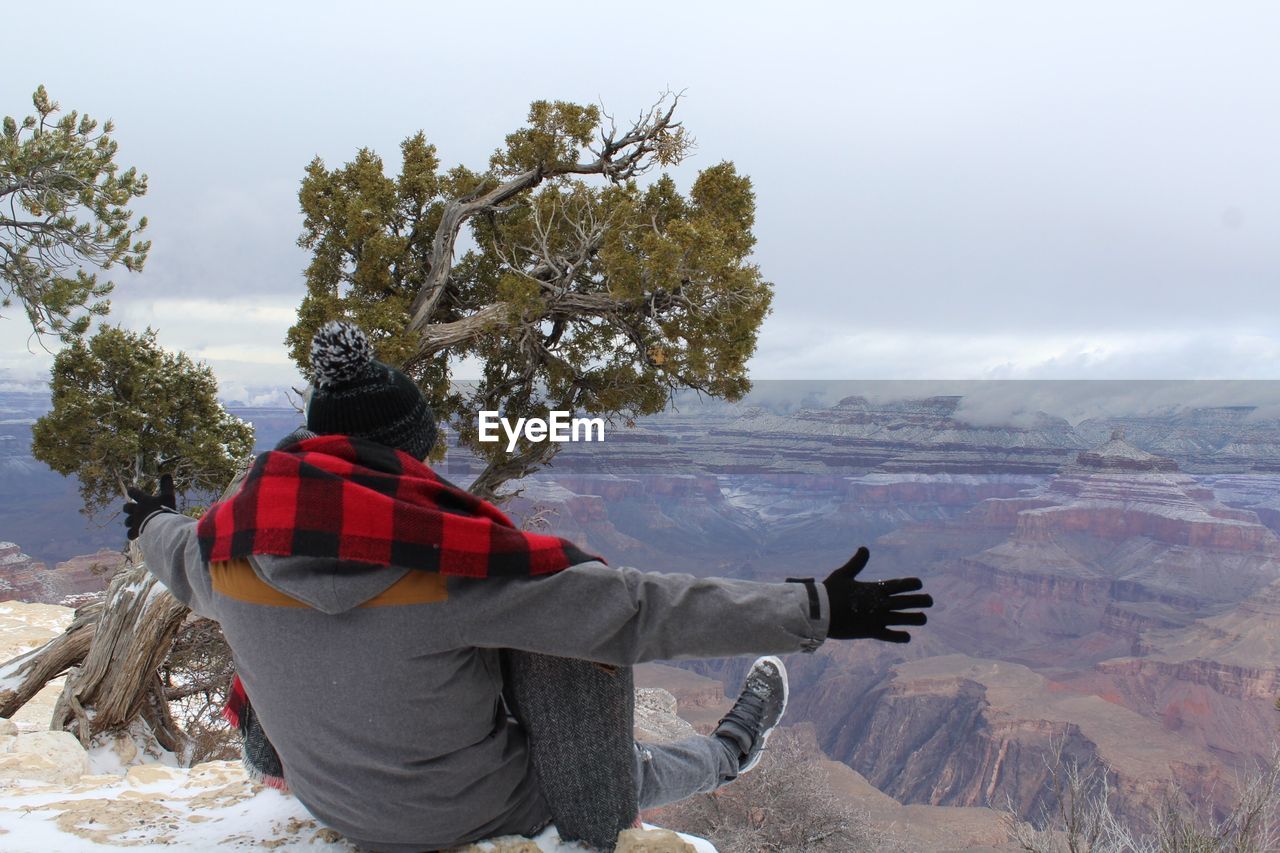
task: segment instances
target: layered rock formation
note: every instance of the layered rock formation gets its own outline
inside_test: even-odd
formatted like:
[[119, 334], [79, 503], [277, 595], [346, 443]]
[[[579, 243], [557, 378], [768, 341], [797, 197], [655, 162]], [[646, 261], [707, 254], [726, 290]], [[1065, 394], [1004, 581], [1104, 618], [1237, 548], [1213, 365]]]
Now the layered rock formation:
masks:
[[[951, 518], [990, 497], [1011, 497], [1039, 484], [1080, 445], [1065, 421], [1040, 415], [1027, 427], [972, 426], [956, 415], [958, 397], [876, 404], [854, 396], [832, 408], [803, 410], [784, 416], [753, 408], [730, 420], [719, 407], [715, 418], [700, 420], [689, 415], [646, 418], [643, 428], [609, 430], [603, 443], [565, 445], [549, 468], [521, 484], [526, 492], [513, 506], [527, 511], [540, 500], [567, 507], [568, 531], [592, 537], [596, 548], [628, 560], [659, 555], [643, 551], [649, 539], [662, 538], [662, 550], [680, 568], [697, 571], [708, 562], [749, 577], [754, 556], [766, 549], [847, 549], [850, 542], [870, 540], [912, 520]], [[451, 451], [447, 475], [463, 482], [478, 468], [464, 451]], [[574, 496], [599, 498], [594, 526], [583, 524], [582, 511], [570, 507]], [[538, 483], [551, 483], [567, 492], [554, 493]]]
[[[1008, 830], [998, 809], [941, 805], [907, 805], [879, 789], [846, 763], [830, 760], [821, 748], [814, 726], [809, 723], [792, 724], [793, 712], [788, 712], [783, 722], [818, 760], [814, 764], [829, 792], [868, 817], [872, 825], [886, 831], [899, 849], [936, 851], [1003, 848], [1009, 837]], [[647, 705], [649, 693], [659, 694], [664, 703], [668, 698], [672, 704], [663, 706], [688, 721], [690, 728], [707, 734], [733, 703], [722, 691], [720, 682], [682, 669], [658, 664], [643, 664], [636, 667], [638, 716], [643, 695]], [[638, 738], [648, 739], [638, 726]], [[768, 803], [760, 803], [762, 809], [768, 809]]]
[[0, 601], [12, 600], [51, 604], [56, 604], [74, 596], [100, 592], [105, 590], [113, 573], [125, 562], [122, 552], [103, 549], [93, 554], [76, 557], [58, 564], [51, 570], [22, 551], [14, 542], [0, 542]]
[[1274, 581], [1225, 613], [1197, 620], [1186, 628], [1146, 630], [1135, 645], [1133, 655], [1100, 662], [1093, 677], [1080, 679], [1095, 689], [1108, 690], [1189, 742], [1206, 745], [1236, 766], [1248, 766], [1251, 759], [1265, 753], [1277, 727], [1274, 703], [1280, 695], [1280, 581]]
[[1048, 475], [1082, 444], [1065, 420], [1041, 414], [1028, 426], [986, 426], [970, 424], [956, 414], [961, 397], [936, 397], [920, 400], [873, 402], [855, 395], [828, 409], [803, 410], [791, 416], [777, 416], [759, 409], [746, 412], [740, 419], [709, 431], [705, 448], [694, 456], [705, 468], [719, 473], [860, 475], [874, 470], [922, 473]]
[[[1280, 425], [1248, 407], [1192, 410], [1139, 418], [1107, 418], [1071, 425], [1046, 415], [1024, 418], [1019, 426], [970, 424], [957, 397], [886, 403], [854, 397], [826, 409], [755, 411], [727, 405], [642, 420], [639, 429], [610, 428], [604, 444], [570, 446], [507, 507], [519, 521], [542, 514], [547, 530], [579, 541], [617, 564], [776, 580], [789, 575], [823, 575], [864, 541], [873, 545], [869, 577], [924, 573], [938, 605], [907, 651], [868, 644], [833, 644], [793, 664], [793, 715], [813, 720], [826, 744], [840, 743], [878, 774], [901, 758], [899, 796], [930, 798], [943, 777], [959, 801], [974, 801], [1000, 763], [995, 791], [1029, 791], [1049, 735], [1069, 735], [1080, 756], [1105, 754], [1104, 713], [1135, 714], [1227, 766], [1248, 763], [1246, 745], [1268, 741], [1276, 716], [1263, 696], [1274, 684], [1265, 641], [1272, 604], [1266, 591], [1277, 576], [1275, 530], [1280, 528]], [[895, 721], [922, 731], [950, 726], [971, 734], [976, 745], [947, 765], [888, 750], [878, 757], [839, 731], [857, 722], [832, 712], [860, 699], [864, 715], [885, 733]], [[1021, 680], [1047, 703], [1002, 710], [1011, 693], [985, 678], [904, 669], [912, 659], [946, 656], [940, 664], [971, 667], [962, 661], [1006, 659], [1042, 678]], [[689, 686], [699, 705], [670, 689], [695, 727], [713, 723], [726, 704], [720, 681]], [[745, 661], [705, 665], [701, 671], [736, 689]], [[479, 467], [453, 452], [443, 473], [463, 486]], [[1048, 701], [1058, 695], [1075, 697], [1093, 723], [1068, 717], [1077, 704]], [[1131, 760], [1124, 785], [1136, 784], [1145, 764]], [[280, 415], [281, 433], [297, 416]], [[960, 757], [977, 767], [965, 777]]]
[[702, 575], [722, 573], [756, 551], [760, 538], [757, 524], [748, 515], [725, 500], [713, 478], [693, 475], [635, 476], [573, 474], [564, 476], [545, 475], [522, 480], [520, 493], [503, 507], [524, 527], [543, 528], [570, 539], [613, 564], [630, 565], [657, 571], [684, 571]]
[[[1182, 625], [1223, 611], [1280, 576], [1280, 541], [1253, 513], [1217, 505], [1211, 492], [1168, 460], [1134, 448], [1118, 432], [1102, 445], [1082, 453], [1043, 488], [1020, 498], [987, 501], [972, 512], [973, 527], [989, 531], [1005, 526], [1004, 540], [973, 555], [939, 554], [941, 575], [935, 582], [945, 603], [938, 626], [958, 648], [1050, 664], [1063, 656], [1064, 641], [1076, 653], [1097, 658], [1124, 653], [1141, 630]], [[885, 545], [920, 549], [934, 532], [923, 524], [884, 539]], [[1097, 631], [1092, 652], [1073, 642]], [[945, 527], [936, 536], [942, 549], [954, 544]]]
[[[1250, 471], [1269, 472], [1280, 471], [1280, 421], [1255, 406], [1234, 406], [1174, 408], [1164, 412], [1144, 415], [1087, 419], [1076, 425], [1076, 431], [1084, 441], [1095, 444], [1116, 428], [1124, 429], [1132, 442], [1151, 452], [1176, 459], [1184, 470], [1201, 474]], [[1259, 396], [1265, 398], [1272, 395], [1272, 389], [1259, 389]]]
[[[1002, 778], [994, 764], [1023, 763], [1040, 753], [1047, 735], [1074, 737], [1079, 757], [1094, 756], [1115, 768], [1122, 791], [1148, 798], [1171, 783], [1220, 805], [1230, 768], [1246, 769], [1267, 751], [1275, 726], [1274, 700], [1280, 693], [1280, 542], [1254, 513], [1217, 504], [1213, 491], [1183, 471], [1170, 459], [1141, 451], [1116, 431], [1103, 444], [1082, 453], [1041, 489], [1017, 498], [988, 500], [956, 522], [913, 525], [881, 540], [882, 551], [926, 553], [930, 542], [938, 549], [928, 587], [938, 602], [926, 631], [929, 641], [990, 660], [982, 665], [947, 656], [895, 666], [888, 678], [869, 671], [861, 681], [857, 708], [844, 723], [818, 720], [832, 751], [880, 785], [899, 760], [908, 768], [891, 792], [911, 802], [956, 797], [962, 802], [982, 802], [977, 792], [1018, 779], [1007, 793], [1031, 806], [1036, 762]], [[1004, 530], [1002, 541], [966, 556], [956, 552], [964, 543], [954, 530]], [[1160, 768], [1119, 750], [1127, 740], [1144, 743], [1169, 766]], [[889, 729], [932, 738], [908, 749], [881, 746]], [[912, 755], [921, 751], [956, 756], [954, 768]], [[1215, 779], [1216, 792], [1201, 784]]]
[[1216, 549], [1240, 553], [1280, 554], [1280, 542], [1252, 513], [1215, 505], [1213, 491], [1199, 484], [1195, 478], [1182, 473], [1174, 460], [1144, 452], [1124, 440], [1124, 432], [1116, 429], [1108, 442], [1078, 455], [1075, 464], [1062, 469], [1040, 496], [1055, 503], [1019, 513], [1020, 532], [1030, 537], [1077, 532], [1108, 540], [1144, 537], [1169, 544]]
[[[1001, 806], [1011, 801], [1022, 815], [1053, 805], [1046, 758], [1055, 740], [1061, 742], [1067, 761], [1104, 763], [1110, 769], [1122, 812], [1133, 816], [1151, 807], [1169, 787], [1183, 790], [1201, 802], [1230, 796], [1229, 783], [1212, 755], [1140, 714], [1049, 679], [1028, 668], [1009, 662], [946, 654], [900, 664], [877, 687], [847, 698], [838, 718], [823, 719], [819, 724], [820, 741], [829, 753], [845, 761], [878, 788], [904, 802], [970, 806]], [[820, 696], [825, 690], [821, 683], [814, 688]]]
[[1256, 514], [1260, 521], [1274, 531], [1280, 531], [1280, 476], [1271, 472], [1219, 475], [1204, 478], [1205, 487], [1211, 488], [1218, 500], [1230, 507], [1246, 509]]

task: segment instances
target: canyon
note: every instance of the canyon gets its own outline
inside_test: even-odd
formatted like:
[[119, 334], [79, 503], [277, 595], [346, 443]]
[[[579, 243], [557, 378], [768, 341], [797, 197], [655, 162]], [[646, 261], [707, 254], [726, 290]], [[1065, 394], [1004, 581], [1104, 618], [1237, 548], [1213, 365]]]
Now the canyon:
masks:
[[[793, 694], [787, 721], [810, 727], [816, 744], [865, 789], [875, 786], [899, 808], [1000, 808], [1011, 801], [1021, 814], [1035, 816], [1051, 795], [1044, 758], [1057, 748], [1071, 760], [1106, 768], [1121, 812], [1138, 820], [1171, 788], [1209, 809], [1224, 809], [1233, 797], [1235, 778], [1263, 759], [1280, 723], [1273, 704], [1280, 690], [1280, 427], [1264, 407], [1212, 406], [1080, 420], [1030, 411], [1004, 424], [972, 419], [960, 394], [895, 400], [853, 394], [831, 405], [791, 406], [710, 403], [643, 419], [634, 428], [610, 427], [603, 443], [564, 445], [549, 467], [524, 480], [505, 508], [520, 524], [565, 536], [616, 565], [776, 582], [790, 576], [823, 577], [863, 543], [872, 550], [869, 579], [919, 574], [937, 603], [909, 646], [827, 642], [816, 653], [789, 657]], [[678, 696], [681, 716], [698, 726], [713, 723], [725, 694], [737, 691], [747, 659], [669, 662], [647, 684]], [[48, 557], [19, 534], [46, 541], [34, 515], [0, 532], [36, 556], [0, 578], [32, 595], [32, 578], [72, 555]], [[297, 423], [297, 413], [267, 409], [251, 415], [263, 447]], [[480, 469], [474, 457], [454, 447], [437, 469], [462, 486]], [[30, 465], [12, 441], [0, 445], [6, 472]], [[75, 514], [64, 485], [40, 492]]]
[[[566, 448], [570, 460], [530, 479], [549, 485], [513, 508], [560, 506], [574, 519], [573, 502], [601, 497], [578, 532], [611, 559], [648, 568], [771, 580], [793, 575], [822, 577], [862, 542], [871, 545], [873, 578], [919, 573], [938, 604], [906, 649], [830, 643], [789, 660], [795, 694], [790, 714], [811, 726], [826, 753], [902, 803], [979, 807], [1013, 803], [1021, 814], [1037, 815], [1050, 791], [1044, 760], [1054, 746], [1074, 761], [1107, 768], [1119, 812], [1140, 822], [1171, 789], [1219, 813], [1233, 800], [1236, 778], [1266, 759], [1280, 719], [1273, 704], [1280, 693], [1279, 542], [1267, 508], [1280, 505], [1275, 449], [1280, 424], [1254, 420], [1239, 410], [1070, 426], [1046, 415], [1018, 427], [977, 427], [956, 422], [957, 401], [946, 397], [879, 406], [857, 397], [820, 412], [781, 415], [755, 410], [696, 432], [687, 418], [679, 425], [646, 420], [642, 447]], [[742, 676], [743, 660], [679, 663], [730, 687]], [[1152, 443], [1144, 450], [1128, 433], [1134, 428]]]

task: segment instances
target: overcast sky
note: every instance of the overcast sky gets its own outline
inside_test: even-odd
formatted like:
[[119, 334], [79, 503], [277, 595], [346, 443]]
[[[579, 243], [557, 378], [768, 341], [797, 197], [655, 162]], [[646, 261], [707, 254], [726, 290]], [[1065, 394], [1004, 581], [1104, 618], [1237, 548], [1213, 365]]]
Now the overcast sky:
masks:
[[[306, 163], [317, 154], [334, 167], [369, 145], [396, 167], [398, 142], [422, 128], [445, 162], [479, 167], [537, 98], [598, 102], [623, 117], [637, 113], [666, 88], [687, 90], [679, 114], [699, 146], [677, 177], [686, 188], [697, 170], [729, 158], [754, 181], [758, 206], [756, 259], [777, 291], [751, 370], [755, 378], [1280, 378], [1280, 6], [1272, 3], [1073, 2], [801, 3], [369, 3], [222, 3], [214, 13], [179, 3], [76, 4], [28, 8], [26, 15], [57, 14], [56, 26], [32, 21], [4, 45], [0, 114], [24, 116], [39, 82], [65, 107], [116, 120], [120, 161], [149, 173], [151, 191], [135, 207], [150, 218], [154, 247], [143, 275], [119, 281], [112, 319], [138, 330], [151, 323], [164, 343], [212, 364], [228, 397], [298, 381], [281, 343], [304, 291], [296, 193]], [[0, 323], [0, 380], [47, 376], [49, 356], [28, 353], [24, 322], [11, 315]]]

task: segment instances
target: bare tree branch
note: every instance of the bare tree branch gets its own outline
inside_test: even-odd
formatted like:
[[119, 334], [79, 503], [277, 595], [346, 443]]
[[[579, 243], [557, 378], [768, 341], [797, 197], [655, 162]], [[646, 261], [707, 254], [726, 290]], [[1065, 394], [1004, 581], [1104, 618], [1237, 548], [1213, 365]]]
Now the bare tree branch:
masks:
[[677, 158], [688, 148], [680, 124], [672, 120], [680, 94], [668, 94], [632, 125], [631, 129], [619, 138], [612, 131], [602, 132], [601, 145], [594, 160], [570, 165], [540, 164], [485, 192], [453, 200], [446, 204], [440, 223], [435, 232], [431, 251], [426, 264], [427, 277], [411, 305], [409, 328], [425, 334], [447, 291], [459, 232], [469, 219], [482, 212], [500, 210], [503, 204], [549, 179], [571, 175], [601, 175], [613, 181], [625, 181], [652, 167], [655, 163]]

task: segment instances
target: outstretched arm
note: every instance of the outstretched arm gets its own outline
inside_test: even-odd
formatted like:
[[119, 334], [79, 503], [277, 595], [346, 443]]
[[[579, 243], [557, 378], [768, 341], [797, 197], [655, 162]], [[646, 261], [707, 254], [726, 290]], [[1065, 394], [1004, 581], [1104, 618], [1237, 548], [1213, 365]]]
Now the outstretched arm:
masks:
[[860, 548], [854, 557], [819, 583], [810, 578], [784, 584], [642, 572], [631, 568], [611, 568], [600, 563], [586, 563], [547, 577], [505, 581], [451, 579], [450, 599], [463, 643], [485, 647], [505, 647], [618, 664], [666, 659], [812, 651], [826, 639], [873, 639], [904, 644], [911, 636], [901, 626], [923, 626], [928, 618], [920, 611], [933, 603], [917, 577], [864, 582], [855, 579], [870, 559], [866, 548]]
[[196, 519], [173, 513], [155, 516], [146, 526], [139, 539], [147, 569], [164, 585], [175, 598], [203, 617], [215, 618], [212, 607], [213, 600], [210, 575], [202, 559], [196, 535]]
[[210, 577], [202, 559], [196, 535], [197, 520], [177, 513], [172, 478], [167, 475], [161, 477], [159, 495], [151, 495], [135, 487], [128, 490], [131, 501], [125, 505], [125, 522], [128, 539], [137, 539], [147, 568], [170, 592], [176, 599], [203, 616], [212, 616], [212, 595]]
[[791, 583], [770, 583], [645, 572], [590, 562], [541, 578], [502, 580], [449, 579], [449, 602], [462, 643], [483, 647], [504, 647], [615, 664], [628, 664], [650, 660], [812, 651], [826, 638], [828, 612], [824, 588]]

